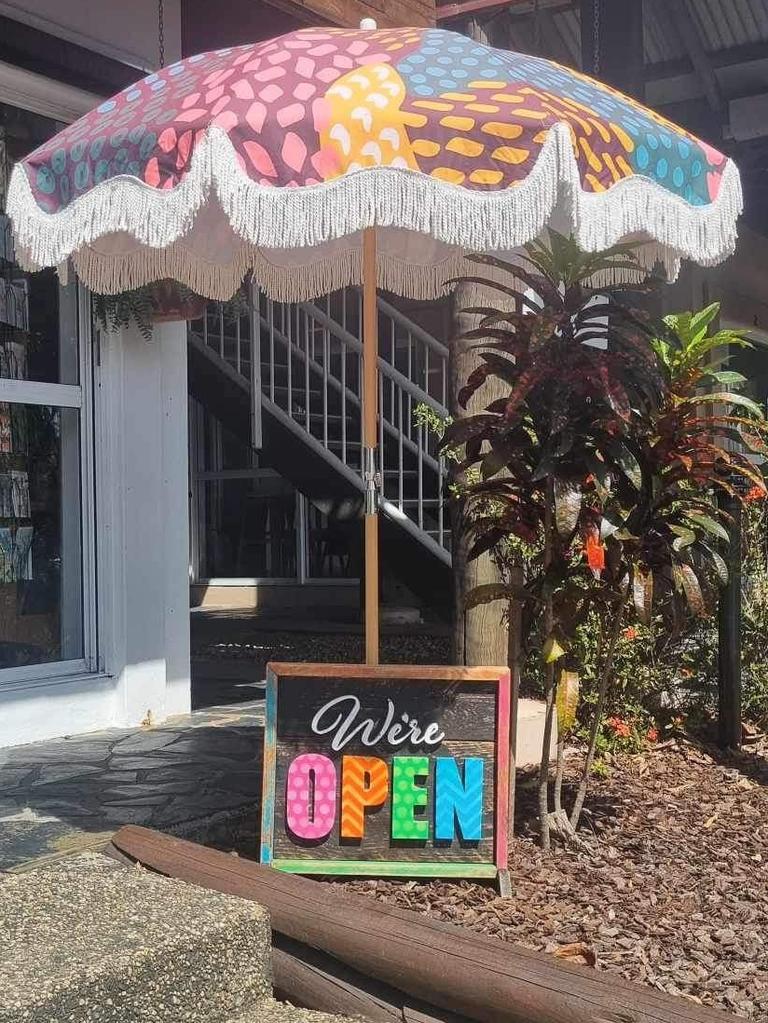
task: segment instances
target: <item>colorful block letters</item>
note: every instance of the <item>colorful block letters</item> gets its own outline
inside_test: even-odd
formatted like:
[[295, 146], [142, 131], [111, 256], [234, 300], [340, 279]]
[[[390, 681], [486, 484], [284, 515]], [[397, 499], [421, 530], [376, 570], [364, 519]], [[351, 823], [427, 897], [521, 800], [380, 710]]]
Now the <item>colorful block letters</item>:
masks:
[[410, 876], [494, 877], [500, 865], [506, 866], [506, 817], [508, 809], [509, 677], [505, 669], [285, 664], [268, 666], [261, 841], [261, 861], [296, 873]]

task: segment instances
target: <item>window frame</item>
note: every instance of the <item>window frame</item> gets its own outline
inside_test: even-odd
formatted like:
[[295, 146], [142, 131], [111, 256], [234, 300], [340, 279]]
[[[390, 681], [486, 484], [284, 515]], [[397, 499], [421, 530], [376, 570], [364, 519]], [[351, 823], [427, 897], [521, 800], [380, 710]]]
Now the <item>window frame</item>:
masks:
[[[0, 379], [0, 401], [18, 404], [48, 405], [59, 408], [76, 408], [79, 412], [80, 495], [81, 507], [81, 562], [83, 657], [0, 669], [0, 693], [38, 685], [63, 683], [82, 676], [91, 679], [104, 674], [99, 637], [99, 625], [103, 617], [98, 586], [99, 563], [103, 558], [103, 544], [96, 532], [97, 498], [97, 453], [95, 448], [96, 420], [94, 365], [95, 332], [93, 326], [90, 292], [76, 282], [79, 385]], [[0, 61], [0, 102], [59, 122], [70, 123], [97, 106], [103, 97], [21, 68]]]
[[42, 681], [63, 681], [74, 676], [96, 674], [99, 669], [96, 527], [96, 481], [95, 477], [93, 368], [92, 363], [92, 330], [90, 294], [78, 283], [76, 300], [78, 341], [78, 385], [0, 378], [0, 401], [11, 404], [44, 405], [59, 409], [76, 409], [79, 414], [79, 454], [80, 536], [83, 657], [0, 669], [0, 691], [16, 685]]

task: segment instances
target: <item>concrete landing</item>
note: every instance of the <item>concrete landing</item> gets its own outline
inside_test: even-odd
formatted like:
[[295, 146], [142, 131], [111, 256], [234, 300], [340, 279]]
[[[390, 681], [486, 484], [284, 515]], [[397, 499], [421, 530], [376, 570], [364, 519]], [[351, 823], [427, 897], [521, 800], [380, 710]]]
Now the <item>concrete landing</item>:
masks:
[[255, 903], [158, 876], [138, 868], [130, 868], [94, 853], [86, 853], [18, 875], [5, 875], [0, 882], [0, 1023], [302, 1023], [352, 1023], [344, 1018], [292, 1007], [272, 999], [271, 932], [267, 910]]
[[[517, 743], [516, 754], [516, 767], [521, 768], [529, 768], [540, 763], [543, 743], [545, 715], [545, 706], [542, 701], [529, 699], [519, 699], [518, 706], [516, 739]], [[553, 731], [550, 749], [550, 754], [553, 761], [556, 757], [557, 735], [556, 722], [553, 722]]]

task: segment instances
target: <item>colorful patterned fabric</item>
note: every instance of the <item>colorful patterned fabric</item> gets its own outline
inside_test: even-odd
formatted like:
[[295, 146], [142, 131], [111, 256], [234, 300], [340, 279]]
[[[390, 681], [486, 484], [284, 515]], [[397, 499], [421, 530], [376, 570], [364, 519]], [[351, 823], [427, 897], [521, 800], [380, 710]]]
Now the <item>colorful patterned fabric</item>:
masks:
[[7, 199], [19, 262], [28, 270], [71, 263], [82, 280], [95, 291], [113, 293], [165, 278], [176, 279], [207, 298], [228, 299], [248, 274], [275, 299], [305, 300], [362, 280], [361, 231], [377, 227], [377, 285], [416, 299], [435, 298], [465, 271], [466, 252], [508, 252], [539, 236], [549, 224], [573, 235], [584, 250], [595, 251], [624, 240], [642, 241], [640, 275], [662, 263], [673, 280], [683, 256], [711, 266], [732, 252], [742, 200], [738, 170], [721, 153], [621, 94], [577, 72], [540, 58], [492, 49], [450, 32], [434, 29], [351, 30], [301, 29], [274, 40], [193, 56], [140, 80], [69, 127], [14, 168]]
[[693, 205], [705, 205], [717, 198], [725, 159], [722, 154], [631, 99], [575, 71], [540, 58], [493, 49], [446, 30], [405, 28], [376, 31], [303, 29], [271, 41], [193, 56], [151, 75], [107, 101], [34, 152], [24, 163], [35, 198], [41, 209], [57, 213], [94, 186], [119, 175], [133, 175], [154, 189], [172, 189], [184, 179], [201, 133], [215, 124], [228, 134], [244, 173], [265, 186], [289, 187], [313, 185], [359, 169], [383, 165], [416, 171], [475, 191], [511, 188], [529, 175], [554, 124], [566, 123], [570, 130], [582, 188], [597, 193], [632, 175], [646, 176]]

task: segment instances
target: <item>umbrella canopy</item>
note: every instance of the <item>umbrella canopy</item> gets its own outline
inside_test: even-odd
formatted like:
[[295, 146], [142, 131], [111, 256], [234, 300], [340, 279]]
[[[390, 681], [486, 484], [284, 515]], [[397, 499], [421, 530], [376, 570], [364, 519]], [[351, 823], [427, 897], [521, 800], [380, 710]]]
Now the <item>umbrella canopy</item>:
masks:
[[209, 298], [229, 298], [248, 271], [275, 298], [298, 301], [362, 280], [362, 230], [377, 226], [377, 284], [409, 297], [434, 298], [461, 267], [463, 253], [511, 250], [536, 237], [549, 223], [573, 235], [583, 248], [595, 251], [627, 238], [648, 241], [641, 258], [648, 269], [660, 261], [674, 278], [682, 256], [708, 265], [724, 259], [733, 249], [742, 193], [735, 165], [711, 147], [615, 90], [549, 60], [489, 48], [460, 35], [436, 29], [351, 30], [301, 29], [273, 40], [192, 56], [143, 79], [72, 124], [15, 168], [8, 197], [20, 261], [30, 270], [72, 262], [81, 279], [98, 292], [117, 292], [169, 276]]

